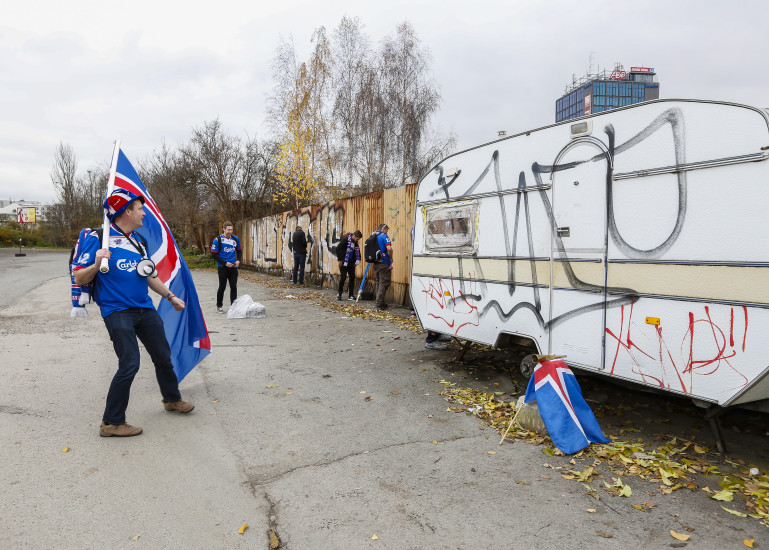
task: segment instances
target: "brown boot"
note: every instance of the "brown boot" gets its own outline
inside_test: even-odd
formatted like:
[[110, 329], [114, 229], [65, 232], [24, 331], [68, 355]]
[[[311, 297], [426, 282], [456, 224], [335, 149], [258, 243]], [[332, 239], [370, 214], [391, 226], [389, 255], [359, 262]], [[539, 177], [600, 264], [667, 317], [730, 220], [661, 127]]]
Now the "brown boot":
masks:
[[166, 411], [177, 411], [183, 413], [188, 413], [194, 409], [194, 404], [191, 402], [180, 400], [173, 402], [167, 402], [163, 401], [164, 407]]
[[99, 431], [99, 435], [102, 437], [108, 437], [112, 436], [125, 437], [135, 436], [142, 433], [142, 428], [130, 425], [126, 423], [115, 425], [107, 424], [102, 421]]

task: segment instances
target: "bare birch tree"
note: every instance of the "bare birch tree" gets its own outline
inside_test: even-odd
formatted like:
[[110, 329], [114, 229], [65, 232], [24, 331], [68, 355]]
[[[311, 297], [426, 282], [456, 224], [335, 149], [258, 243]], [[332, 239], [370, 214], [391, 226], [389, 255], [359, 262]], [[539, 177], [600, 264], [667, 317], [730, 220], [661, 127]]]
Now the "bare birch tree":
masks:
[[57, 200], [61, 205], [60, 212], [63, 217], [63, 221], [71, 231], [77, 223], [77, 161], [74, 151], [70, 145], [60, 142], [55, 151], [54, 158], [54, 164], [50, 175], [51, 181], [56, 192]]
[[388, 160], [393, 164], [391, 172], [396, 176], [395, 186], [417, 182], [436, 159], [435, 154], [453, 148], [453, 138], [449, 137], [444, 143], [429, 143], [429, 131], [431, 119], [439, 109], [441, 97], [436, 83], [429, 74], [430, 56], [428, 49], [423, 46], [414, 29], [407, 21], [398, 26], [394, 34], [383, 41], [380, 53], [382, 61], [385, 100], [388, 104], [389, 128], [394, 134], [393, 149]]
[[344, 16], [333, 35], [333, 74], [332, 78], [333, 90], [333, 106], [332, 117], [336, 122], [335, 127], [337, 139], [337, 163], [343, 176], [342, 185], [350, 186], [361, 180], [361, 163], [359, 157], [361, 150], [359, 133], [361, 129], [361, 109], [366, 77], [370, 69], [370, 41], [363, 31], [363, 26], [358, 18], [349, 18]]

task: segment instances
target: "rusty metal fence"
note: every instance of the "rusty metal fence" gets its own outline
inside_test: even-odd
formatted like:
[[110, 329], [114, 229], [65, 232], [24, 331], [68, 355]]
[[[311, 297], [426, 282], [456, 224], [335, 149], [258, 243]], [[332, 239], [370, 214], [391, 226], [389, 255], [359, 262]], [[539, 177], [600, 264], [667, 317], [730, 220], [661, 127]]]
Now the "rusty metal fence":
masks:
[[[289, 278], [293, 266], [293, 255], [288, 246], [291, 237], [299, 223], [312, 240], [308, 247], [308, 261], [305, 271], [305, 283], [337, 289], [339, 277], [339, 270], [334, 250], [343, 234], [359, 230], [364, 234], [359, 246], [363, 252], [363, 242], [381, 222], [390, 225], [389, 235], [392, 241], [394, 266], [392, 274], [392, 282], [387, 295], [387, 302], [405, 304], [409, 303], [408, 285], [410, 280], [411, 240], [416, 189], [417, 183], [405, 186], [346, 199], [342, 199], [258, 219], [235, 223], [235, 233], [241, 240], [244, 264], [258, 271]], [[374, 284], [373, 270], [369, 270], [365, 289], [373, 292]], [[366, 264], [362, 261], [356, 271], [356, 279], [359, 286]]]

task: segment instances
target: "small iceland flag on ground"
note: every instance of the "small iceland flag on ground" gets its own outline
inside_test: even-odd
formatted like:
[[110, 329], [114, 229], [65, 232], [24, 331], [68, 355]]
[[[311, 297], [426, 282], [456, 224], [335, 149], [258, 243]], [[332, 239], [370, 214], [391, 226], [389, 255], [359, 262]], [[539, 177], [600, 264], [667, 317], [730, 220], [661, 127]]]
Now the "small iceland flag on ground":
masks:
[[585, 401], [575, 376], [563, 361], [553, 360], [540, 362], [535, 369], [528, 386], [524, 400], [525, 404], [536, 399], [540, 414], [551, 438], [558, 449], [567, 454], [573, 454], [593, 443], [605, 443], [609, 441], [603, 434], [593, 412]]

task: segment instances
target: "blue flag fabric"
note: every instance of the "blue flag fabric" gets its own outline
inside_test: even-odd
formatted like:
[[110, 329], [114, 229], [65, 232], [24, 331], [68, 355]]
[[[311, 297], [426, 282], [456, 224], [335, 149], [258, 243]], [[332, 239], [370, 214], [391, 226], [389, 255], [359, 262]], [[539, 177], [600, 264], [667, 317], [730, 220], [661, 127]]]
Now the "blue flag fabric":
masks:
[[159, 209], [124, 153], [120, 150], [117, 163], [114, 184], [114, 189], [122, 188], [145, 198], [144, 210], [146, 214], [143, 225], [138, 231], [144, 236], [148, 244], [148, 254], [155, 264], [160, 280], [177, 296], [185, 302], [186, 308], [178, 313], [167, 300], [161, 300], [157, 309], [164, 322], [165, 331], [171, 350], [171, 356], [177, 378], [180, 382], [191, 370], [211, 352], [211, 343], [191, 273]]
[[566, 454], [573, 454], [593, 443], [605, 443], [610, 441], [603, 434], [594, 414], [584, 399], [579, 385], [573, 373], [562, 360], [540, 362], [535, 369], [528, 385], [524, 400], [525, 403], [536, 400], [542, 418], [550, 436], [557, 448]]

